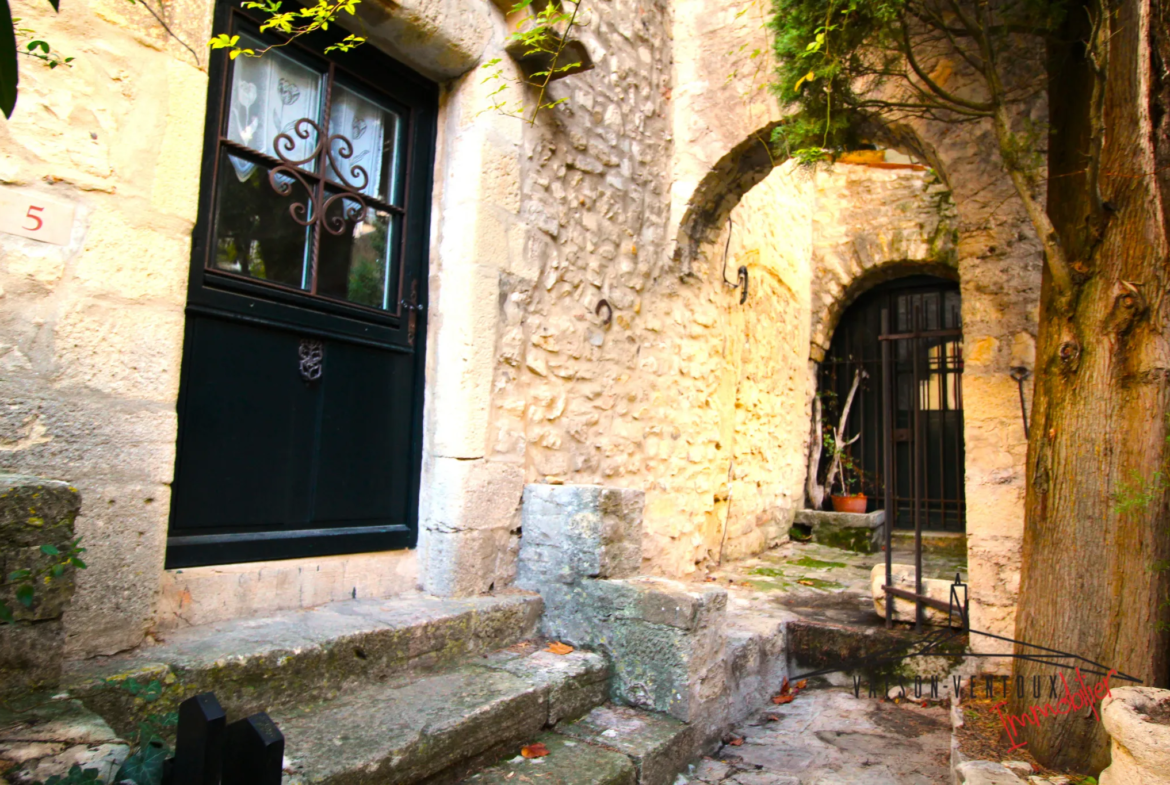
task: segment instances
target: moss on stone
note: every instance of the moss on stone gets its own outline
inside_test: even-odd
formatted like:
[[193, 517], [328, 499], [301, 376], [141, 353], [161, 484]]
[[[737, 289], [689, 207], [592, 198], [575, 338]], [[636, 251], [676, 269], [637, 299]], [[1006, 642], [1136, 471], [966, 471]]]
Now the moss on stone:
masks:
[[845, 562], [826, 561], [815, 559], [807, 556], [804, 556], [792, 563], [798, 566], [815, 569], [819, 569], [842, 568], [848, 566]]

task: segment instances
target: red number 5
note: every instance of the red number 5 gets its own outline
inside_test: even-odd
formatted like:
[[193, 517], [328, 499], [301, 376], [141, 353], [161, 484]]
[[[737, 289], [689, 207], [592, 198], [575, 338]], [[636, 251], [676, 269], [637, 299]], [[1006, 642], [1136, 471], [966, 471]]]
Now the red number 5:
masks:
[[30, 205], [25, 216], [35, 222], [35, 226], [25, 226], [24, 228], [29, 231], [36, 231], [41, 229], [43, 225], [43, 219], [38, 215], [34, 214], [34, 211], [38, 212], [42, 212], [45, 208], [40, 206]]

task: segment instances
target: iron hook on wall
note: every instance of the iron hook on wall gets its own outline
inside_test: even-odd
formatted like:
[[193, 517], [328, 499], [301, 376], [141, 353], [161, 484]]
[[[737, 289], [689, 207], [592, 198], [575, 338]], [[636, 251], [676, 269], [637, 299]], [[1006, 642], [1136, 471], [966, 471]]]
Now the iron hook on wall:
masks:
[[613, 319], [613, 309], [606, 299], [602, 298], [598, 302], [595, 308], [595, 314], [600, 316], [603, 308], [606, 310], [606, 314], [602, 319], [603, 325], [608, 327], [611, 323]]
[[738, 268], [737, 278], [739, 286], [741, 289], [740, 299], [739, 301], [741, 305], [745, 303], [748, 297], [749, 285], [749, 278], [748, 269], [745, 265]]
[[1019, 393], [1021, 411], [1026, 440], [1029, 437], [1029, 427], [1026, 408], [1024, 386], [1025, 381], [1031, 376], [1031, 372], [1026, 367], [1020, 366], [1015, 366], [1010, 369], [1011, 378], [1017, 382]]

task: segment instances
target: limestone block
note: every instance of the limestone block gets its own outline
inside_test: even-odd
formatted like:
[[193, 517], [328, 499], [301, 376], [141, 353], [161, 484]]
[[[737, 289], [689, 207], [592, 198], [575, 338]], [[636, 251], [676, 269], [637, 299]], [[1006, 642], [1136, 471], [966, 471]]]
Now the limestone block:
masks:
[[621, 707], [600, 706], [576, 722], [558, 728], [556, 732], [596, 745], [616, 750], [630, 757], [638, 769], [638, 785], [669, 785], [694, 755], [695, 744], [694, 727], [662, 715]]
[[433, 357], [427, 364], [435, 369], [430, 420], [433, 424], [432, 451], [435, 456], [462, 458], [481, 458], [485, 454], [496, 336], [499, 319], [499, 274], [497, 270], [474, 264], [460, 264], [455, 274], [445, 279], [436, 310], [442, 329], [434, 330]]
[[516, 551], [511, 532], [506, 529], [471, 530], [448, 532], [423, 528], [420, 533], [420, 571], [423, 577], [424, 590], [434, 595], [448, 597], [469, 596], [484, 593], [510, 584], [515, 576]]
[[1010, 769], [1000, 763], [989, 761], [967, 761], [959, 764], [955, 767], [956, 781], [959, 785], [1021, 785], [1024, 781], [1020, 778]]
[[63, 666], [64, 626], [60, 620], [50, 620], [32, 624], [21, 621], [0, 626], [0, 697], [21, 694], [41, 686], [53, 686], [60, 680]]
[[[1111, 739], [1111, 765], [1102, 772], [1099, 780], [1101, 785], [1170, 785], [1170, 727], [1166, 718], [1170, 710], [1170, 690], [1147, 687], [1122, 687], [1111, 689], [1111, 695], [1102, 699], [1101, 710], [1102, 722]], [[1158, 714], [1158, 721], [1151, 720], [1151, 714]]]
[[[885, 563], [874, 565], [871, 571], [871, 589], [874, 602], [875, 611], [880, 617], [885, 618]], [[944, 602], [950, 602], [953, 581], [923, 577], [923, 595]], [[914, 565], [895, 564], [891, 565], [894, 587], [908, 591], [915, 591], [915, 572]], [[897, 597], [894, 604], [894, 621], [914, 622], [915, 618], [915, 602]], [[948, 614], [938, 609], [927, 607], [923, 610], [925, 623], [943, 626], [948, 623]], [[950, 619], [951, 626], [961, 626], [961, 619], [957, 608], [955, 613]], [[965, 600], [963, 588], [957, 589], [959, 603]]]
[[356, 19], [345, 18], [340, 22], [357, 34], [368, 36], [370, 43], [437, 81], [445, 82], [470, 70], [480, 58], [490, 38], [492, 28], [486, 4], [467, 0], [377, 0], [358, 5]]
[[809, 527], [813, 540], [822, 544], [862, 553], [875, 553], [879, 551], [884, 540], [884, 529], [885, 511], [881, 510], [863, 514], [851, 513], [841, 513], [807, 509], [795, 511], [794, 525]]
[[725, 653], [726, 589], [701, 587], [660, 578], [645, 577], [626, 580], [583, 580], [571, 585], [547, 581], [540, 589], [547, 608], [541, 626], [545, 634], [576, 645], [597, 648], [610, 656], [615, 672], [611, 697], [628, 705], [666, 713], [683, 721], [701, 723], [700, 735], [706, 737], [726, 716], [726, 672]]
[[63, 482], [25, 476], [2, 474], [0, 478], [0, 548], [21, 548], [49, 544], [60, 545], [72, 539], [74, 521], [80, 509], [81, 497], [76, 489]]
[[580, 578], [620, 578], [636, 575], [641, 565], [642, 516], [645, 496], [643, 491], [592, 485], [562, 485], [529, 484], [525, 486], [522, 508], [522, 535], [517, 584], [521, 587], [539, 590], [548, 580], [569, 583]]
[[522, 466], [497, 461], [479, 460], [463, 460], [442, 457], [433, 459], [428, 486], [428, 500], [425, 526], [439, 531], [457, 531], [471, 529], [514, 529], [517, 523], [516, 517], [524, 487], [524, 475]]

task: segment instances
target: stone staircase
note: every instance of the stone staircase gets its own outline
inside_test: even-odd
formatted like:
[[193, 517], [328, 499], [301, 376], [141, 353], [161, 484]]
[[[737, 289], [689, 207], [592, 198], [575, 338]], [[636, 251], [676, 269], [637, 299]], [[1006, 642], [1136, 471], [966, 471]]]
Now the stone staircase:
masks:
[[[170, 632], [162, 643], [122, 655], [68, 664], [65, 690], [125, 738], [132, 737], [140, 723], [155, 724], [188, 696], [214, 691], [231, 720], [266, 710], [285, 735], [285, 780], [286, 785], [453, 783], [470, 776], [483, 783], [526, 764], [549, 785], [548, 774], [563, 770], [565, 783], [668, 785], [696, 752], [691, 726], [668, 717], [630, 709], [604, 707], [610, 692], [611, 666], [601, 654], [579, 650], [560, 656], [535, 637], [543, 605], [540, 596], [519, 592], [471, 599], [441, 599], [418, 596], [340, 602], [261, 618], [214, 623]], [[554, 754], [531, 761], [518, 756], [523, 745], [542, 740]]]

